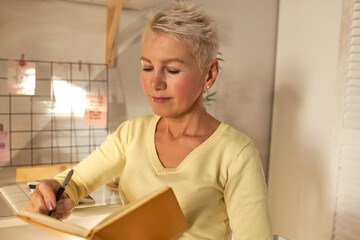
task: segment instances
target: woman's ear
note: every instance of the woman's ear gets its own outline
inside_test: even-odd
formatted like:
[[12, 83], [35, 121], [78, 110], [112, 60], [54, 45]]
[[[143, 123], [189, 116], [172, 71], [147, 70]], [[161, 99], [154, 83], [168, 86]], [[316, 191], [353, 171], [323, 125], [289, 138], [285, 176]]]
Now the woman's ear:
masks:
[[218, 74], [219, 69], [219, 65], [218, 60], [215, 59], [211, 61], [206, 69], [207, 70], [204, 86], [204, 90], [206, 90], [212, 87], [215, 82], [216, 79]]

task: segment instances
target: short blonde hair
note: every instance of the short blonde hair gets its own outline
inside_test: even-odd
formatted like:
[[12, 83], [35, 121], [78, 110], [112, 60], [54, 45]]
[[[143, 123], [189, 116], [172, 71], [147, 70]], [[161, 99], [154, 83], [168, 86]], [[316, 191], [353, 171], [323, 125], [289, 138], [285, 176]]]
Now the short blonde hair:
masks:
[[189, 1], [184, 1], [173, 1], [166, 7], [154, 12], [150, 12], [147, 17], [147, 22], [143, 32], [143, 39], [148, 31], [152, 31], [156, 33], [165, 34], [173, 38], [181, 43], [187, 44], [191, 47], [192, 54], [200, 69], [205, 69], [209, 62], [216, 58], [219, 47], [219, 39], [217, 29], [214, 22], [205, 12], [203, 6], [197, 5]]

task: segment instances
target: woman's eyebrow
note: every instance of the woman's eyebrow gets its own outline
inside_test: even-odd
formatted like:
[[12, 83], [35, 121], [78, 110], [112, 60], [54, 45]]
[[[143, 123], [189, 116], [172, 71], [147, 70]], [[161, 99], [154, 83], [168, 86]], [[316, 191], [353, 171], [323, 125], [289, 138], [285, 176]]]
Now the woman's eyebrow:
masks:
[[140, 60], [141, 60], [151, 63], [151, 60], [143, 56], [141, 56]]
[[[181, 59], [177, 58], [167, 58], [169, 59], [165, 59], [161, 61], [161, 63], [166, 64], [172, 62], [178, 62], [183, 64], [186, 62]], [[152, 63], [151, 60], [143, 56], [142, 55], [140, 59], [149, 63]]]
[[176, 58], [168, 58], [170, 59], [166, 59], [161, 62], [164, 64], [166, 64], [170, 62], [174, 62], [185, 63], [182, 59]]

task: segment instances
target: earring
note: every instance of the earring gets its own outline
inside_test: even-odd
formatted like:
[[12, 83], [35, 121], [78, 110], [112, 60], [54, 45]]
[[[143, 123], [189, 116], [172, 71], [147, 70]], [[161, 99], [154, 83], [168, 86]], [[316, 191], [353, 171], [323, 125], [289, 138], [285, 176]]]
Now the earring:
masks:
[[210, 87], [208, 84], [206, 88], [209, 89]]

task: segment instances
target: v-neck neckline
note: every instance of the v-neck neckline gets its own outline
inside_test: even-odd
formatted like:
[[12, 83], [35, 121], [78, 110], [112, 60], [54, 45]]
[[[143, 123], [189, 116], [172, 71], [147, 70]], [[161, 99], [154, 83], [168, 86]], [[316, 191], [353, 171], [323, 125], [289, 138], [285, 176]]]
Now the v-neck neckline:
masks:
[[155, 141], [155, 136], [156, 128], [158, 123], [161, 118], [160, 116], [155, 116], [152, 120], [150, 125], [148, 134], [149, 138], [148, 144], [148, 148], [150, 160], [153, 167], [157, 174], [173, 173], [178, 172], [182, 169], [193, 159], [209, 149], [209, 146], [213, 145], [216, 141], [216, 140], [221, 134], [223, 130], [225, 123], [221, 122], [215, 131], [203, 142], [189, 153], [182, 161], [178, 166], [174, 168], [170, 168], [164, 167], [160, 160], [156, 150]]

